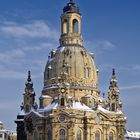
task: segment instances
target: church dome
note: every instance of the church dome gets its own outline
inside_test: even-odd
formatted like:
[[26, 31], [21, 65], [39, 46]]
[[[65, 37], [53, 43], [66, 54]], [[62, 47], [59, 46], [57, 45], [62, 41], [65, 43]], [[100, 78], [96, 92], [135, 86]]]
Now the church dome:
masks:
[[[65, 76], [65, 81], [70, 84], [70, 85], [75, 84], [83, 86], [92, 86], [97, 88], [98, 82], [98, 74], [94, 60], [93, 54], [88, 54], [88, 53], [84, 47], [76, 46], [61, 46], [55, 51], [51, 51], [49, 56], [47, 64], [45, 69], [44, 78], [44, 83], [47, 88], [49, 85], [54, 83], [54, 80], [64, 79]], [[58, 82], [60, 81], [55, 81]]]
[[[59, 84], [62, 83], [66, 83], [69, 85], [69, 89], [76, 88], [80, 90], [88, 90], [83, 92], [85, 94], [81, 95], [79, 92], [80, 96], [83, 96], [88, 92], [92, 92], [96, 90], [97, 95], [98, 97], [98, 72], [94, 61], [94, 57], [93, 54], [89, 54], [85, 48], [83, 46], [83, 42], [81, 30], [81, 22], [82, 16], [78, 13], [80, 12], [78, 7], [72, 0], [64, 7], [63, 12], [61, 16], [61, 27], [60, 46], [55, 50], [57, 51], [51, 51], [49, 55], [44, 74], [44, 85], [43, 94], [51, 96], [58, 91], [50, 92], [60, 87]], [[48, 92], [46, 91], [49, 90]]]

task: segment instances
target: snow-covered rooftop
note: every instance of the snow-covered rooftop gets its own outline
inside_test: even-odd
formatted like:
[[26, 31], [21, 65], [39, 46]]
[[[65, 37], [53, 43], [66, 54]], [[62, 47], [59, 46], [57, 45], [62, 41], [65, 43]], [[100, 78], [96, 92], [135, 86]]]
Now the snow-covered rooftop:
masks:
[[41, 98], [53, 98], [50, 96], [46, 95], [42, 95]]
[[124, 137], [129, 138], [140, 138], [140, 132], [128, 131], [126, 132], [126, 136]]
[[[83, 104], [80, 102], [73, 102], [71, 106], [68, 106], [66, 105], [67, 110], [68, 109], [74, 109], [81, 110], [95, 112], [93, 110], [84, 104]], [[50, 111], [54, 109], [57, 109], [59, 106], [60, 105], [56, 102], [54, 102], [50, 104], [41, 111]]]
[[80, 102], [73, 102], [72, 108], [75, 109], [88, 111], [92, 111], [95, 112], [93, 110], [84, 104], [83, 104]]
[[23, 115], [24, 116], [25, 115], [25, 111], [23, 110], [21, 110], [18, 115]]
[[87, 94], [84, 96], [83, 97], [89, 98], [93, 96], [91, 94]]
[[54, 102], [48, 105], [48, 106], [44, 108], [44, 111], [50, 111], [57, 108], [58, 107], [58, 103]]
[[98, 107], [98, 111], [99, 110], [105, 113], [114, 113], [119, 114], [123, 114], [123, 112], [121, 111], [113, 112], [106, 109], [99, 105]]

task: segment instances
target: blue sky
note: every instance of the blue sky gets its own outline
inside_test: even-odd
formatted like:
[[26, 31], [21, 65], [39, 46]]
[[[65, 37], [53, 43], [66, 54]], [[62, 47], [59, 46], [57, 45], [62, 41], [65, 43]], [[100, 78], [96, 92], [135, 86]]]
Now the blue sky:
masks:
[[[20, 109], [20, 105], [22, 101], [22, 94], [24, 91], [27, 74], [28, 69], [32, 71], [33, 80], [37, 98], [40, 96], [43, 85], [43, 74], [49, 51], [60, 45], [58, 41], [60, 33], [60, 16], [64, 7], [68, 0], [60, 0], [62, 1], [54, 0], [26, 0], [22, 1], [16, 0], [1, 0], [0, 3], [0, 120], [4, 122], [7, 129], [15, 130], [15, 126], [14, 121]], [[75, 0], [79, 6], [82, 14], [82, 32], [84, 40], [84, 44], [87, 49], [95, 53], [95, 61], [99, 69], [99, 84], [101, 93], [106, 93], [106, 98], [109, 85], [109, 81], [111, 77], [112, 68], [116, 68], [116, 72], [119, 86], [121, 91], [121, 99], [123, 103], [123, 110], [126, 114], [128, 119], [127, 128], [131, 130], [140, 130], [140, 125], [139, 121], [140, 113], [139, 109], [140, 107], [139, 101], [140, 97], [140, 55], [139, 57], [140, 49], [140, 7], [139, 9], [140, 1], [138, 0], [91, 0], [85, 1], [79, 0]]]

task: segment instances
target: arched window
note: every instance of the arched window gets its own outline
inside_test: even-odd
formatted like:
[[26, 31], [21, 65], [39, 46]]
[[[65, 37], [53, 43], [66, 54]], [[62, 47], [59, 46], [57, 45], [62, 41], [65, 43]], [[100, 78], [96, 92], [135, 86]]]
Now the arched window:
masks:
[[34, 133], [34, 140], [38, 140], [38, 132], [36, 130]]
[[61, 99], [61, 106], [64, 106], [65, 105], [65, 101], [63, 96]]
[[66, 140], [66, 136], [65, 131], [66, 130], [62, 129], [60, 131], [60, 140]]
[[73, 22], [73, 31], [74, 33], [78, 33], [78, 20], [74, 19]]
[[65, 34], [69, 32], [68, 23], [68, 21], [66, 20], [64, 20], [63, 25], [63, 33]]
[[77, 135], [77, 140], [82, 140], [82, 135], [81, 130], [78, 130]]
[[98, 131], [96, 131], [95, 136], [95, 140], [100, 140], [101, 139], [100, 132]]
[[28, 112], [29, 112], [31, 108], [30, 109], [30, 105], [26, 105], [25, 107], [25, 111]]
[[52, 134], [51, 130], [48, 130], [47, 135], [48, 139], [47, 137], [47, 140], [52, 140]]
[[112, 105], [112, 111], [116, 111], [116, 106], [114, 102]]
[[109, 140], [113, 140], [113, 133], [111, 131], [109, 135]]

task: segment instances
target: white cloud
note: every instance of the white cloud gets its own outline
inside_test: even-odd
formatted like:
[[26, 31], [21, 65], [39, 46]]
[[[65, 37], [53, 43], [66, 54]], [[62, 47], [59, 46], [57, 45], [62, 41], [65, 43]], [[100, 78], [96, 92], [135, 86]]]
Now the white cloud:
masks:
[[36, 45], [32, 46], [28, 46], [23, 48], [24, 51], [38, 51], [46, 49], [50, 48], [49, 49], [53, 48], [52, 49], [55, 47], [56, 47], [56, 43], [50, 42], [52, 43], [43, 43], [45, 42], [42, 43], [37, 46]]
[[[11, 107], [16, 107], [17, 106], [17, 102], [14, 101], [16, 100], [10, 100], [6, 99], [8, 100], [1, 100], [0, 103], [0, 110], [4, 110], [9, 111], [12, 109], [8, 106], [11, 105], [13, 106]], [[7, 103], [8, 101], [8, 105]]]
[[24, 79], [26, 76], [26, 71], [31, 70], [33, 70], [33, 72], [36, 76], [33, 78], [37, 78], [41, 75], [41, 71], [43, 72], [47, 59], [48, 50], [55, 48], [56, 48], [58, 40], [59, 34], [59, 32], [53, 27], [48, 26], [48, 24], [44, 21], [37, 20], [27, 23], [23, 23], [21, 24], [16, 22], [10, 21], [0, 21], [0, 34], [1, 38], [0, 51], [0, 78], [11, 79]]
[[125, 86], [120, 87], [121, 90], [129, 90], [140, 89], [140, 83], [139, 85], [135, 85]]
[[15, 57], [15, 59], [20, 58], [26, 57], [24, 56], [26, 55], [22, 50], [18, 49], [16, 50], [10, 50], [2, 52], [0, 52], [0, 61], [4, 62], [5, 61], [10, 61], [14, 59]]
[[5, 70], [0, 71], [0, 78], [3, 78], [8, 80], [9, 79], [24, 79], [26, 77], [26, 73], [22, 72], [21, 72], [14, 70], [5, 69]]
[[0, 31], [1, 33], [6, 35], [9, 36], [20, 38], [47, 38], [55, 40], [58, 40], [59, 34], [59, 33], [56, 29], [52, 27], [52, 28], [48, 26], [46, 22], [37, 20], [35, 21], [30, 22], [32, 23], [20, 24], [10, 21], [4, 21], [4, 23], [0, 24]]
[[101, 71], [107, 71], [112, 69], [116, 67], [112, 64], [101, 64], [103, 65], [99, 65]]
[[107, 40], [96, 40], [92, 41], [87, 41], [85, 42], [85, 46], [86, 48], [90, 48], [91, 51], [91, 48], [94, 48], [94, 51], [95, 49], [98, 54], [99, 52], [102, 53], [105, 51], [109, 51], [115, 48], [115, 45], [109, 41]]
[[140, 70], [140, 64], [136, 64], [132, 66], [132, 69], [138, 71]]
[[[11, 70], [7, 69], [3, 69], [5, 70], [0, 71], [0, 78], [3, 79], [12, 80], [10, 79], [15, 80], [13, 79], [18, 80], [24, 80], [27, 76], [27, 72], [23, 71], [13, 70], [9, 69]], [[40, 74], [33, 74], [32, 78], [34, 79], [39, 78], [40, 78]]]
[[103, 50], [111, 50], [115, 48], [115, 45], [110, 42], [111, 41], [105, 40], [95, 40], [93, 43], [94, 47], [99, 48]]

